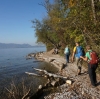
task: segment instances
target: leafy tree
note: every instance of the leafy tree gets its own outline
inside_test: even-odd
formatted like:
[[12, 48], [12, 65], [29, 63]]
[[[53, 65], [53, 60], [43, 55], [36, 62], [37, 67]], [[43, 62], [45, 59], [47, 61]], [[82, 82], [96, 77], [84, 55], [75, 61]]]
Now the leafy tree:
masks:
[[41, 4], [46, 8], [47, 12], [47, 17], [42, 20], [42, 22], [35, 20], [35, 22], [32, 22], [36, 24], [35, 31], [36, 29], [37, 42], [41, 42], [45, 44], [48, 48], [48, 50], [54, 47], [55, 46], [59, 48], [58, 44], [59, 45], [60, 44], [62, 50], [62, 52], [67, 43], [71, 48], [73, 48], [75, 40], [76, 41], [80, 41], [83, 45], [84, 47], [86, 44], [90, 44], [94, 46], [95, 49], [96, 47], [98, 51], [98, 46], [100, 49], [100, 27], [100, 11], [99, 13], [100, 5], [100, 1], [98, 0], [55, 0], [54, 4], [50, 4], [49, 0], [46, 0], [44, 4]]

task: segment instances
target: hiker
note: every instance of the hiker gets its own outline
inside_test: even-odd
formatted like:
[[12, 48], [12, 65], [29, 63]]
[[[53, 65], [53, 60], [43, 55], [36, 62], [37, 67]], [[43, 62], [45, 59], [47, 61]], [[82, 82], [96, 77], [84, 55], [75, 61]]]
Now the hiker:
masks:
[[66, 66], [68, 62], [69, 63], [70, 50], [68, 46], [68, 44], [65, 48], [64, 52], [66, 59]]
[[87, 45], [86, 47], [87, 51], [85, 57], [80, 56], [80, 58], [88, 62], [88, 71], [91, 83], [93, 86], [96, 86], [97, 82], [96, 76], [96, 72], [95, 72], [98, 66], [98, 62], [99, 60], [97, 55], [96, 52], [93, 51], [90, 45]]
[[58, 54], [58, 50], [55, 46], [53, 53], [51, 54]]
[[55, 54], [58, 54], [58, 50], [59, 49], [55, 48]]
[[82, 46], [80, 46], [79, 42], [76, 42], [76, 45], [73, 50], [72, 59], [72, 63], [74, 60], [74, 56], [75, 58], [75, 62], [78, 68], [77, 73], [77, 75], [80, 75], [81, 73], [81, 69], [83, 61], [82, 57], [81, 59], [80, 56], [84, 56], [85, 54], [84, 50]]

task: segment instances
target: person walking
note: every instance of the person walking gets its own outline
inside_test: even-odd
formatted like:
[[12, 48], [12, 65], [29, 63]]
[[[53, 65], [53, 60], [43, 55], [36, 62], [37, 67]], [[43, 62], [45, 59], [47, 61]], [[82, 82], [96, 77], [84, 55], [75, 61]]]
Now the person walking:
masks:
[[77, 71], [77, 75], [80, 75], [81, 73], [81, 72], [83, 61], [82, 57], [81, 59], [80, 56], [84, 56], [85, 53], [83, 48], [84, 47], [80, 46], [79, 42], [74, 43], [76, 44], [76, 45], [73, 50], [72, 58], [72, 62], [74, 62], [74, 57], [75, 59], [75, 63], [77, 66], [78, 70]]
[[85, 57], [80, 56], [80, 58], [88, 62], [88, 71], [91, 83], [93, 86], [96, 86], [97, 82], [96, 76], [96, 72], [95, 72], [98, 66], [99, 59], [96, 53], [96, 52], [93, 51], [90, 45], [87, 45], [86, 47], [87, 51]]
[[68, 44], [65, 48], [64, 52], [66, 59], [66, 66], [68, 62], [69, 63], [70, 50], [68, 46]]

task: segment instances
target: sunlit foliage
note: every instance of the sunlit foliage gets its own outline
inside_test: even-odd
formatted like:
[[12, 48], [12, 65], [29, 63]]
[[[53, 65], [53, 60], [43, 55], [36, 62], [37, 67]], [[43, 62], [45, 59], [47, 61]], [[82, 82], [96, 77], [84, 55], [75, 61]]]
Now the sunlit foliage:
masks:
[[79, 41], [84, 47], [86, 44], [90, 44], [94, 47], [92, 48], [99, 51], [100, 47], [100, 28], [100, 1], [98, 0], [54, 0], [54, 4], [50, 4], [49, 0], [45, 0], [44, 4], [42, 5], [46, 8], [47, 12], [47, 17], [43, 18], [41, 22], [38, 20], [31, 21], [34, 23], [36, 32], [37, 40], [37, 42], [41, 42], [45, 44], [48, 50], [52, 49], [53, 47], [57, 47], [61, 50], [62, 53], [64, 48], [67, 44], [72, 48], [73, 48], [75, 43], [75, 41]]

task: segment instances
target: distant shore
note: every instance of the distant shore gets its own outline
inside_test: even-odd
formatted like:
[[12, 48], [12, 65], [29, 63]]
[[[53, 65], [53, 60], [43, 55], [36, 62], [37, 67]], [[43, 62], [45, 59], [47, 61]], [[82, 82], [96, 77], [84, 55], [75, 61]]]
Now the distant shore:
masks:
[[8, 43], [0, 43], [0, 49], [13, 48], [27, 48], [40, 47], [46, 47], [43, 45], [35, 45], [33, 46], [29, 44], [20, 44]]

